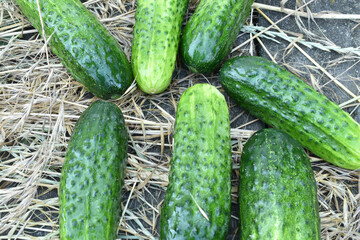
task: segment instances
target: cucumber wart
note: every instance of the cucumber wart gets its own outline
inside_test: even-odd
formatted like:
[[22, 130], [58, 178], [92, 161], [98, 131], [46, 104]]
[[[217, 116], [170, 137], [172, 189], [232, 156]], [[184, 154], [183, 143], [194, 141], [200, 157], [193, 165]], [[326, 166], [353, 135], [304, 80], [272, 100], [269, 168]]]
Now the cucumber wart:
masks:
[[169, 183], [161, 213], [160, 234], [160, 239], [200, 239], [213, 240], [225, 239], [229, 228], [231, 200], [231, 170], [232, 166], [231, 155], [230, 128], [228, 108], [224, 96], [213, 86], [206, 84], [198, 84], [184, 91], [178, 104], [174, 134], [174, 146], [169, 177]]
[[316, 91], [299, 78], [282, 68], [268, 60], [258, 57], [238, 57], [230, 60], [223, 65], [220, 74], [220, 80], [224, 88], [232, 99], [253, 115], [276, 128], [283, 130], [297, 140], [304, 146], [320, 157], [329, 162], [340, 167], [348, 169], [360, 169], [360, 125], [347, 113], [334, 103], [321, 94]]
[[[120, 97], [132, 83], [133, 77], [130, 64], [115, 38], [110, 35], [106, 29], [96, 18], [92, 13], [85, 8], [79, 0], [39, 0], [40, 9], [46, 37], [49, 41], [52, 51], [61, 59], [63, 64], [74, 78], [82, 84], [89, 91], [99, 97], [105, 99], [115, 99]], [[42, 34], [42, 26], [37, 5], [37, 0], [15, 0], [24, 14], [38, 31]]]
[[61, 177], [59, 195], [60, 207], [59, 211], [60, 225], [60, 233], [61, 239], [116, 239], [117, 230], [121, 213], [122, 189], [124, 182], [124, 173], [127, 157], [127, 133], [123, 116], [119, 108], [113, 103], [99, 101], [92, 104], [81, 116], [75, 126], [67, 151]]
[[295, 140], [287, 134], [275, 129], [264, 129], [254, 134], [247, 142], [244, 147], [241, 157], [239, 187], [240, 229], [240, 239], [287, 239], [298, 240], [305, 239], [320, 240], [320, 221], [317, 196], [316, 183], [309, 159], [306, 155], [300, 143]]

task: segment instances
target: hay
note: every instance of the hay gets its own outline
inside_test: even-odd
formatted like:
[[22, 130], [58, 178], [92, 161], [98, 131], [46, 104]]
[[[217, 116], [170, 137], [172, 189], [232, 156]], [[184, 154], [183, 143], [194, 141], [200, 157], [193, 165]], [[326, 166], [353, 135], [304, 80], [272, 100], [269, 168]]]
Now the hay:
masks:
[[[83, 90], [82, 86], [69, 75], [57, 57], [53, 55], [42, 39], [10, 0], [4, 0], [0, 6], [0, 223], [0, 239], [58, 239], [58, 201], [57, 194], [61, 169], [68, 141], [76, 121], [84, 110], [97, 99]], [[158, 237], [159, 213], [168, 181], [169, 162], [171, 157], [172, 137], [176, 106], [180, 96], [188, 86], [201, 82], [208, 82], [221, 88], [216, 74], [205, 76], [191, 73], [177, 64], [173, 80], [170, 87], [164, 93], [154, 96], [145, 95], [133, 85], [123, 97], [114, 101], [123, 111], [129, 133], [129, 156], [124, 191], [123, 212], [119, 229], [119, 238], [124, 239], [153, 239]], [[315, 40], [313, 33], [300, 30], [296, 32], [284, 31], [277, 26], [282, 20], [297, 21], [301, 18], [340, 19], [358, 20], [359, 16], [354, 14], [326, 13], [310, 13], [312, 1], [295, 11], [279, 6], [270, 6], [262, 4], [254, 4], [255, 11], [269, 20], [271, 27], [252, 25], [254, 18], [252, 14], [240, 38], [233, 50], [233, 56], [244, 54], [254, 54], [256, 40], [273, 61], [280, 59], [267, 48], [266, 37], [276, 41], [284, 39], [289, 43], [287, 55], [293, 47], [297, 49], [313, 63], [306, 68], [324, 74], [327, 80], [325, 84], [311, 76], [311, 83], [318, 90], [330, 82], [334, 82], [349, 94], [349, 99], [340, 102], [344, 109], [359, 107], [359, 97], [354, 94], [360, 91], [360, 84], [356, 78], [357, 89], [348, 89], [335, 77], [326, 70], [338, 62], [331, 62], [326, 65], [316, 62], [303, 48], [313, 47], [325, 51], [337, 51], [343, 62], [360, 54], [357, 47], [345, 48], [333, 45], [325, 39], [321, 42]], [[323, 239], [360, 239], [360, 173], [338, 168], [315, 157], [311, 158], [318, 186], [318, 192]], [[92, 11], [118, 40], [130, 59], [132, 32], [134, 23], [135, 1], [101, 0], [89, 0], [83, 4]], [[231, 132], [234, 176], [233, 181], [233, 208], [237, 210], [237, 180], [239, 165], [239, 157], [244, 143], [261, 124], [229, 101], [232, 127]], [[300, 76], [307, 73], [298, 68], [302, 63], [281, 61], [281, 63]], [[283, 19], [275, 22], [259, 9], [286, 13]], [[235, 238], [237, 231], [237, 212], [233, 211], [229, 240]], [[192, 1], [187, 17], [191, 15], [199, 1]], [[292, 17], [295, 12], [299, 14], [296, 18]]]

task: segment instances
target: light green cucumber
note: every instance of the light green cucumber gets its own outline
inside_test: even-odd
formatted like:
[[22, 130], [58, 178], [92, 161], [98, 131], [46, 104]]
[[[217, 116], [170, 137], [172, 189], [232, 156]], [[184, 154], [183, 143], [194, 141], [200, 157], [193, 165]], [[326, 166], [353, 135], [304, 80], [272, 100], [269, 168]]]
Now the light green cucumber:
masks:
[[188, 4], [188, 0], [138, 0], [135, 18], [134, 36], [132, 46], [132, 56], [131, 63], [138, 87], [147, 94], [155, 94], [163, 92], [170, 84], [175, 66], [176, 58], [183, 19]]

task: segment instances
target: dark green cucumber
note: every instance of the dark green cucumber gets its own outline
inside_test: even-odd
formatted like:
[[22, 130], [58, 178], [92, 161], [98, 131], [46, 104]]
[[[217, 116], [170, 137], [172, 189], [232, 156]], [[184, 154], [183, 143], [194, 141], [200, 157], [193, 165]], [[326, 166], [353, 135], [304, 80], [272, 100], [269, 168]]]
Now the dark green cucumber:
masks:
[[181, 27], [184, 15], [188, 4], [188, 0], [138, 0], [135, 18], [134, 37], [132, 47], [132, 59], [131, 61], [134, 75], [136, 79], [138, 87], [143, 91], [149, 94], [154, 94], [162, 92], [169, 86], [175, 66], [177, 52], [180, 39]]
[[306, 240], [320, 240], [320, 221], [317, 196], [316, 183], [309, 159], [306, 155], [302, 147], [298, 142], [288, 135], [278, 130], [270, 129], [264, 129], [254, 134], [245, 145], [241, 156], [239, 194], [240, 220], [240, 239], [246, 240], [251, 239]]
[[61, 177], [59, 194], [60, 208], [60, 233], [61, 239], [116, 239], [117, 231], [119, 223], [119, 218], [121, 214], [122, 188], [124, 181], [124, 173], [127, 157], [127, 133], [122, 113], [118, 107], [112, 103], [99, 101], [92, 104], [81, 116], [74, 129], [67, 151]]
[[174, 132], [174, 146], [169, 177], [169, 183], [161, 213], [160, 239], [185, 239], [189, 240], [196, 239], [216, 240], [225, 239], [229, 227], [231, 200], [231, 153], [230, 128], [228, 108], [224, 96], [213, 86], [206, 84], [198, 84], [185, 91], [181, 97], [176, 114], [176, 120]]
[[220, 75], [220, 79], [223, 86], [231, 98], [235, 101], [242, 107], [263, 121], [275, 127], [284, 131], [300, 142], [303, 146], [310, 150], [315, 154], [327, 161], [343, 168], [352, 169], [360, 169], [360, 125], [338, 106], [323, 95], [317, 92], [303, 81], [289, 72], [268, 60], [258, 57], [239, 57], [230, 60], [223, 65]]
[[[79, 0], [38, 0], [40, 7], [41, 15], [46, 37], [49, 41], [53, 53], [57, 55], [70, 73], [75, 79], [85, 86], [86, 89], [101, 98], [106, 99], [110, 98], [115, 99], [120, 97], [132, 83], [133, 77], [130, 64], [115, 38], [112, 37], [101, 23], [96, 18], [92, 13], [85, 8]], [[42, 25], [39, 16], [39, 12], [37, 4], [37, 0], [15, 0], [24, 14], [38, 31], [42, 35]]]
[[196, 10], [184, 28], [180, 46], [180, 51], [184, 62], [192, 72], [209, 73], [217, 69], [226, 56], [228, 55], [239, 33], [241, 28], [249, 14], [254, 0], [202, 0], [199, 4]]

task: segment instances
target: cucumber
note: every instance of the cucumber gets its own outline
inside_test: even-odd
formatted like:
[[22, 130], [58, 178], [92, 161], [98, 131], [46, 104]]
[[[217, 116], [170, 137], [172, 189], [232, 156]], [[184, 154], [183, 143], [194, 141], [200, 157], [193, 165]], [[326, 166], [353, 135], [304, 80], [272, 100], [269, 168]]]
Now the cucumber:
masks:
[[239, 194], [240, 224], [240, 239], [289, 239], [298, 240], [302, 239], [313, 240], [320, 240], [320, 221], [317, 196], [316, 183], [309, 159], [306, 155], [301, 145], [289, 135], [278, 130], [270, 129], [265, 129], [256, 133], [249, 139], [245, 145], [241, 156]]
[[60, 204], [59, 214], [60, 222], [60, 233], [61, 239], [116, 239], [117, 232], [121, 210], [122, 193], [121, 193], [124, 182], [124, 170], [126, 165], [127, 155], [127, 133], [123, 116], [119, 108], [113, 103], [99, 101], [92, 104], [81, 116], [76, 124], [68, 146], [60, 182], [59, 198]]
[[187, 89], [182, 95], [178, 104], [174, 134], [174, 146], [169, 177], [169, 183], [161, 213], [160, 230], [160, 239], [200, 239], [213, 240], [225, 239], [228, 231], [231, 211], [231, 169], [232, 171], [229, 113], [224, 96], [213, 86], [206, 84], [198, 84]]
[[163, 92], [169, 86], [175, 66], [183, 18], [187, 8], [188, 0], [138, 0], [135, 16], [135, 24], [133, 33], [132, 54], [131, 64], [136, 81], [139, 88], [146, 93], [151, 94], [155, 94]]
[[196, 10], [184, 28], [180, 46], [180, 52], [183, 60], [190, 70], [197, 73], [209, 73], [217, 69], [226, 56], [228, 55], [239, 33], [241, 28], [249, 14], [254, 0], [240, 0], [236, 1], [232, 0], [202, 0], [199, 4]]
[[231, 98], [242, 107], [266, 123], [284, 131], [300, 142], [305, 147], [320, 157], [329, 162], [340, 167], [348, 169], [360, 169], [360, 125], [337, 105], [316, 91], [299, 78], [282, 68], [268, 60], [258, 57], [237, 57], [226, 62], [223, 66], [220, 73], [220, 80], [224, 88]]
[[[53, 53], [58, 56], [71, 75], [79, 82], [90, 92], [103, 99], [115, 99], [120, 97], [132, 83], [133, 77], [130, 64], [115, 38], [112, 37], [101, 23], [96, 18], [92, 13], [85, 8], [79, 0], [38, 0], [40, 7], [45, 34]], [[37, 5], [37, 0], [15, 0], [23, 13], [42, 36], [43, 33]]]

